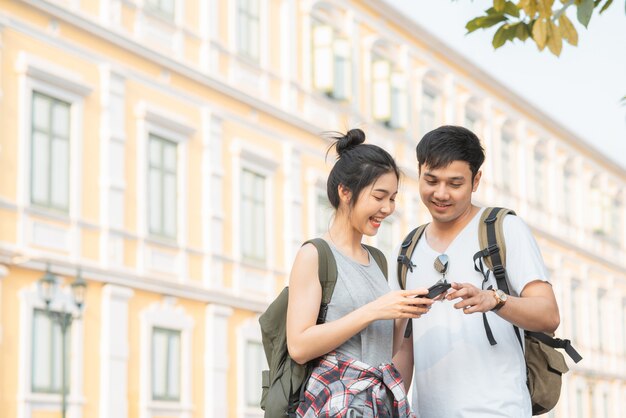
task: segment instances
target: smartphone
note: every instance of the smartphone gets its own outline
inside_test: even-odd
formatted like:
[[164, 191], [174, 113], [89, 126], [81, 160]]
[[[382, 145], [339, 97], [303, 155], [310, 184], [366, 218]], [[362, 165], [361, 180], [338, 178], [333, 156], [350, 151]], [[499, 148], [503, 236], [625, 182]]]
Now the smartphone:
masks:
[[416, 297], [422, 297], [432, 299], [438, 296], [446, 291], [451, 287], [451, 283], [440, 283], [438, 282], [431, 286], [428, 290], [428, 294], [426, 295], [420, 295]]

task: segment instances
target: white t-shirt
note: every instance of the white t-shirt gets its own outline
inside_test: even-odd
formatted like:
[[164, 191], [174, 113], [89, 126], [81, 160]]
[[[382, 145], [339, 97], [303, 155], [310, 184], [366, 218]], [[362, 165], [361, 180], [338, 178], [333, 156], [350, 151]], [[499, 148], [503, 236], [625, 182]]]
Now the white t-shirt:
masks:
[[[412, 405], [417, 416], [421, 418], [486, 417], [527, 418], [532, 416], [530, 398], [526, 384], [526, 369], [521, 347], [511, 324], [494, 313], [488, 311], [487, 318], [497, 344], [491, 347], [487, 338], [481, 312], [467, 315], [453, 307], [454, 301], [435, 302], [428, 314], [413, 320], [414, 366]], [[538, 246], [526, 224], [518, 216], [507, 216], [503, 224], [506, 247], [506, 267], [511, 295], [519, 295], [527, 284], [535, 280], [547, 281], [548, 275]], [[444, 252], [450, 257], [446, 278], [448, 282], [470, 283], [479, 288], [497, 287], [493, 276], [483, 285], [483, 276], [474, 270], [473, 255], [479, 250], [478, 225], [483, 208], [460, 233]], [[412, 256], [412, 261], [416, 266], [407, 276], [407, 288], [429, 287], [442, 277], [433, 266], [435, 258], [441, 254], [429, 247], [425, 234], [420, 240]], [[392, 279], [388, 282], [393, 289], [399, 289], [398, 281]]]

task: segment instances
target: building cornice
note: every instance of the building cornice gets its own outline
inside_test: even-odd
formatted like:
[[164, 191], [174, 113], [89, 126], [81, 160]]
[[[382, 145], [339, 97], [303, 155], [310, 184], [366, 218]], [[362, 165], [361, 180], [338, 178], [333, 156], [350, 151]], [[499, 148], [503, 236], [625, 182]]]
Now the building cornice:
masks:
[[[320, 128], [303, 119], [288, 113], [282, 109], [227, 85], [220, 81], [195, 69], [143, 45], [110, 28], [105, 27], [95, 22], [64, 8], [64, 7], [41, 0], [22, 0], [22, 2], [35, 8], [59, 20], [71, 25], [136, 55], [178, 74], [212, 89], [220, 93], [249, 105], [281, 121], [297, 126], [305, 131], [315, 135], [320, 134]], [[11, 18], [5, 20], [7, 26], [11, 26]], [[0, 15], [0, 21], [4, 18]]]
[[[223, 289], [208, 289], [193, 285], [166, 281], [153, 276], [128, 273], [101, 268], [97, 265], [82, 263], [81, 268], [83, 277], [88, 280], [107, 284], [111, 284], [135, 290], [142, 290], [210, 304], [224, 305], [232, 308], [256, 312], [264, 312], [269, 302], [240, 297], [231, 291]], [[76, 273], [76, 264], [64, 257], [53, 256], [43, 259], [30, 259], [28, 258], [14, 267], [36, 270], [44, 272], [48, 262], [52, 265], [51, 270], [56, 274], [71, 276]], [[13, 261], [16, 254], [5, 248], [0, 248], [0, 262], [10, 268], [14, 265]]]
[[415, 38], [427, 45], [429, 50], [435, 51], [456, 67], [463, 68], [476, 80], [488, 86], [504, 101], [526, 113], [538, 123], [557, 134], [561, 140], [565, 141], [587, 154], [594, 160], [621, 178], [626, 178], [626, 169], [616, 162], [610, 159], [570, 130], [554, 119], [542, 112], [530, 102], [512, 91], [505, 85], [498, 81], [494, 77], [460, 54], [455, 50], [411, 19], [383, 0], [362, 0], [365, 4], [385, 19], [388, 19], [404, 29]]

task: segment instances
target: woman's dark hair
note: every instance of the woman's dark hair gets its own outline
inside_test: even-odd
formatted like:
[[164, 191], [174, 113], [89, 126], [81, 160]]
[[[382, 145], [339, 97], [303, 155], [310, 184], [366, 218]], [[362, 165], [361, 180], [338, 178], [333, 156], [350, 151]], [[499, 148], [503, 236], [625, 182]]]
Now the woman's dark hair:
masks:
[[431, 169], [436, 169], [446, 167], [454, 161], [464, 161], [469, 164], [472, 174], [472, 181], [480, 168], [484, 161], [485, 155], [479, 139], [472, 131], [460, 126], [445, 125], [426, 133], [418, 144], [416, 148], [417, 159], [420, 167], [424, 164], [428, 165]]
[[362, 189], [371, 184], [384, 174], [393, 172], [399, 180], [400, 172], [393, 157], [386, 151], [377, 145], [369, 144], [364, 144], [365, 134], [361, 129], [352, 129], [344, 135], [337, 133], [330, 138], [337, 140], [328, 148], [329, 152], [334, 146], [337, 153], [337, 160], [328, 177], [327, 184], [327, 196], [332, 206], [338, 210], [340, 201], [338, 190], [340, 184], [352, 192], [350, 207], [354, 206]]

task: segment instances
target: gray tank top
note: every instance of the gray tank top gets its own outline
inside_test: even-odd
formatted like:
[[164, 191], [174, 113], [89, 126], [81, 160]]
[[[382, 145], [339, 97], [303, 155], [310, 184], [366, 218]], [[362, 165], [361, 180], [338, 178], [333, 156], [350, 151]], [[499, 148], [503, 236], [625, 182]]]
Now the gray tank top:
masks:
[[[327, 313], [326, 320], [328, 322], [338, 319], [385, 294], [391, 291], [381, 270], [371, 254], [369, 254], [369, 265], [363, 265], [342, 254], [333, 244], [329, 243], [336, 261], [338, 273], [337, 281]], [[374, 322], [357, 334], [352, 337], [336, 349], [340, 353], [359, 360], [376, 367], [382, 363], [391, 363], [392, 359], [394, 321], [390, 320], [379, 320]]]

